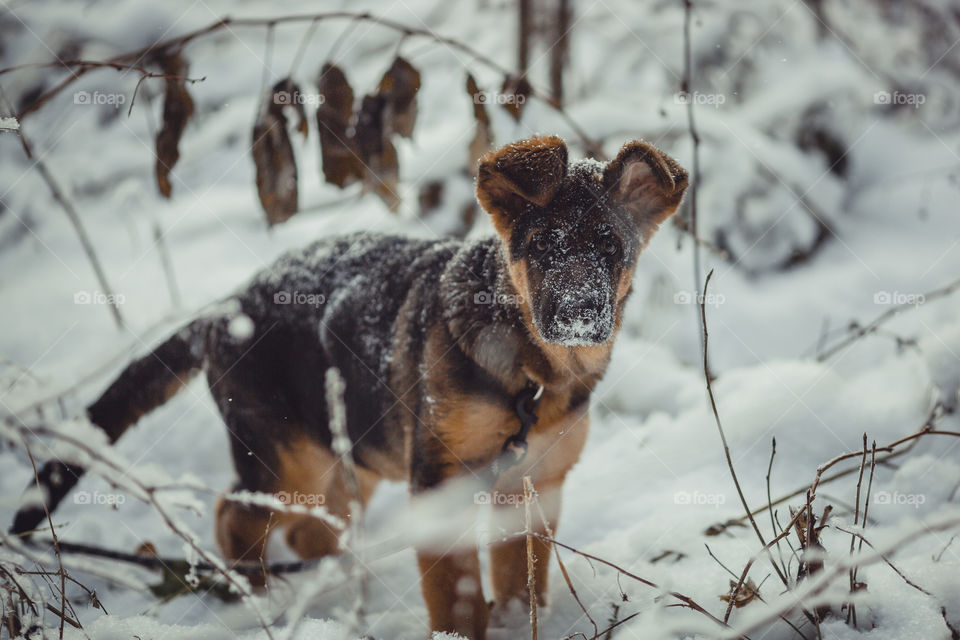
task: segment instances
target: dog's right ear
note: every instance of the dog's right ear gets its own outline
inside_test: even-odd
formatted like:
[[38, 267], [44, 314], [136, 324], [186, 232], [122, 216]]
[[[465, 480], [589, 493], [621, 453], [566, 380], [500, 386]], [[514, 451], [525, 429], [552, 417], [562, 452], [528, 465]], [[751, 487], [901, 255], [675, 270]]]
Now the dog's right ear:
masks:
[[484, 155], [480, 161], [476, 191], [479, 202], [491, 216], [494, 226], [502, 236], [508, 236], [513, 223], [532, 203], [543, 207], [552, 200], [566, 175], [568, 156], [566, 145], [558, 136], [536, 137], [510, 144]]

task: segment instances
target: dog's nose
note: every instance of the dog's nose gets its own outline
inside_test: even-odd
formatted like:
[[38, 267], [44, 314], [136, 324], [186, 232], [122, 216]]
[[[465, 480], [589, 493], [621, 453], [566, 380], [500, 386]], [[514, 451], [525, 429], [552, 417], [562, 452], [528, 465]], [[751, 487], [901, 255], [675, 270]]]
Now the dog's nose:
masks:
[[556, 316], [561, 323], [569, 326], [596, 320], [600, 312], [602, 303], [598, 296], [591, 296], [582, 296], [572, 297], [562, 301], [558, 306]]

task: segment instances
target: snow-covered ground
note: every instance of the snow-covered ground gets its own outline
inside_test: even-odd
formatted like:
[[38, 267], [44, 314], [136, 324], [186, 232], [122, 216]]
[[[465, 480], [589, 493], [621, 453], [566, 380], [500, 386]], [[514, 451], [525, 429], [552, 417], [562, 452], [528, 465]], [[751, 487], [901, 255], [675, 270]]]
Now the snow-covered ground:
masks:
[[[699, 355], [697, 284], [713, 268], [707, 307], [713, 387], [734, 464], [750, 506], [764, 506], [772, 438], [777, 446], [769, 485], [774, 498], [810, 484], [819, 465], [870, 440], [882, 445], [920, 429], [936, 399], [954, 407], [960, 378], [960, 294], [927, 301], [921, 295], [960, 277], [958, 65], [960, 29], [945, 0], [908, 4], [827, 0], [822, 23], [804, 2], [695, 2], [693, 94], [701, 143], [700, 234], [736, 256], [725, 259], [703, 249], [703, 272], [694, 277], [691, 239], [667, 224], [643, 255], [612, 365], [593, 401], [591, 439], [566, 485], [558, 539], [692, 598], [721, 618], [731, 577], [704, 547], [737, 574], [760, 546], [749, 526], [706, 537], [703, 530], [742, 514], [707, 398]], [[11, 130], [0, 131], [0, 411], [12, 412], [87, 378], [64, 398], [63, 414], [76, 414], [132, 355], [142, 353], [191, 314], [235, 288], [286, 250], [320, 237], [362, 229], [393, 230], [430, 238], [458, 225], [455, 197], [427, 219], [415, 215], [418, 187], [431, 179], [449, 179], [448, 193], [467, 192], [459, 173], [474, 129], [463, 69], [470, 68], [482, 88], [496, 90], [503, 79], [461, 51], [411, 36], [399, 48], [423, 73], [414, 138], [398, 143], [404, 206], [397, 217], [374, 196], [358, 198], [321, 182], [316, 129], [304, 140], [295, 136], [302, 214], [268, 231], [257, 198], [249, 142], [266, 66], [270, 84], [288, 74], [308, 22], [278, 26], [269, 53], [263, 28], [233, 26], [186, 48], [196, 112], [183, 137], [170, 200], [159, 198], [153, 179], [153, 138], [159, 125], [161, 80], [146, 80], [128, 117], [137, 73], [91, 72], [21, 123], [22, 130], [76, 205], [121, 305], [127, 328], [116, 329], [74, 231]], [[832, 617], [821, 625], [822, 638], [947, 639], [960, 627], [960, 527], [938, 527], [960, 517], [960, 438], [931, 435], [894, 463], [876, 468], [865, 535], [905, 575], [919, 590], [881, 561], [859, 571], [858, 630]], [[514, 4], [500, 1], [364, 0], [351, 2], [85, 1], [2, 2], [0, 67], [67, 58], [102, 59], [211, 23], [222, 16], [255, 17], [333, 9], [363, 10], [460, 40], [507, 66], [513, 66]], [[692, 150], [681, 98], [683, 2], [575, 1], [567, 90], [569, 115], [611, 155], [627, 139], [646, 138], [691, 167]], [[216, 494], [232, 484], [227, 435], [201, 379], [126, 434], [117, 453], [146, 477], [179, 479], [211, 488], [195, 494], [201, 511], [176, 511], [206, 549], [214, 550], [211, 509]], [[111, 615], [77, 605], [83, 632], [68, 629], [69, 637], [215, 638], [258, 633], [256, 619], [244, 605], [188, 595], [162, 604], [150, 595], [79, 570]], [[640, 613], [616, 629], [616, 638], [716, 637], [718, 626], [653, 589], [564, 553], [573, 584], [598, 625]], [[131, 551], [147, 540], [167, 555], [184, 555], [183, 542], [167, 529], [153, 508], [91, 474], [75, 490], [91, 503], [68, 498], [54, 515], [62, 539]], [[423, 638], [427, 623], [412, 549], [374, 556], [361, 626], [372, 638]], [[372, 90], [398, 47], [395, 31], [360, 22], [335, 46], [349, 20], [321, 21], [293, 75], [308, 89], [333, 48], [358, 95]], [[280, 583], [258, 603], [279, 634], [290, 628], [284, 614], [299, 593], [318, 587], [295, 637], [336, 638], [355, 594], [338, 559]], [[542, 102], [530, 101], [519, 124], [499, 108], [489, 108], [497, 145], [538, 132], [560, 134], [582, 155], [571, 128]], [[553, 567], [550, 605], [540, 613], [542, 639], [595, 633]], [[21, 443], [0, 450], [0, 522], [10, 522], [33, 471]], [[403, 485], [381, 486], [369, 507], [369, 540], [391, 540], [407, 506]], [[857, 474], [820, 486], [815, 512], [833, 504], [832, 525], [851, 529]], [[917, 303], [873, 334], [819, 363], [816, 350], [844, 337], [851, 320], [865, 324], [902, 301]], [[760, 618], [783, 597], [781, 584], [765, 559], [751, 573], [764, 598], [732, 613], [734, 627]], [[0, 75], [4, 96], [13, 103], [67, 75], [42, 69]], [[850, 536], [831, 527], [823, 531], [827, 572], [849, 558]], [[526, 637], [527, 617], [520, 611], [493, 624], [492, 640]], [[172, 302], [154, 229], [161, 228], [182, 303]], [[829, 236], [810, 259], [784, 269], [793, 247], [809, 247], [823, 224]], [[106, 573], [143, 585], [159, 579], [152, 573], [106, 563]], [[545, 87], [549, 40], [534, 55], [533, 82]], [[796, 636], [779, 620], [750, 634], [753, 639]], [[827, 592], [837, 611], [850, 587], [845, 572]], [[937, 423], [940, 430], [960, 430], [955, 414]], [[106, 97], [97, 104], [74, 100], [80, 91]], [[766, 512], [756, 519], [769, 540], [772, 526]], [[492, 232], [481, 218], [470, 235]], [[780, 523], [790, 520], [788, 505], [779, 506]]]

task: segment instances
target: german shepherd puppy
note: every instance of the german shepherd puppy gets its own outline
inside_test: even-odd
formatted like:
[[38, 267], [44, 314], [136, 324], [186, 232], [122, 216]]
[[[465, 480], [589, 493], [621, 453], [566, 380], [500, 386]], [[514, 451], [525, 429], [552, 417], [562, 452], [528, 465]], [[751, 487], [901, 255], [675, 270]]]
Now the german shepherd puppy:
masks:
[[[553, 529], [559, 516], [561, 484], [585, 445], [590, 394], [607, 367], [638, 257], [660, 224], [677, 210], [688, 182], [687, 174], [673, 159], [642, 141], [629, 142], [607, 165], [590, 159], [569, 163], [566, 145], [559, 137], [533, 137], [489, 153], [480, 160], [476, 197], [492, 218], [497, 235], [476, 241], [420, 240], [364, 233], [322, 240], [284, 256], [258, 276], [221, 311], [193, 321], [146, 356], [132, 363], [86, 413], [114, 441], [143, 415], [163, 404], [202, 369], [230, 434], [238, 491], [322, 494], [330, 512], [348, 519], [350, 497], [340, 460], [332, 452], [323, 382], [326, 369], [336, 366], [346, 382], [345, 407], [363, 498], [368, 499], [380, 479], [407, 480], [414, 495], [425, 492], [456, 476], [482, 472], [500, 455], [504, 442], [521, 428], [514, 397], [530, 387], [544, 389], [524, 460], [498, 477], [494, 491], [521, 496], [523, 475], [531, 474]], [[476, 551], [423, 548], [417, 554], [431, 630], [457, 632], [472, 639], [484, 639], [490, 610], [482, 592]], [[321, 520], [220, 499], [216, 515], [216, 540], [228, 560], [262, 559], [270, 530], [281, 525], [291, 548], [304, 559], [338, 552], [338, 532]], [[492, 588], [496, 605], [527, 598], [525, 541], [512, 539], [492, 546]], [[52, 509], [77, 482], [82, 469], [52, 461], [39, 474], [46, 504]], [[536, 595], [542, 602], [546, 589], [549, 545], [536, 541]], [[18, 511], [14, 531], [34, 530], [45, 514], [35, 502]]]

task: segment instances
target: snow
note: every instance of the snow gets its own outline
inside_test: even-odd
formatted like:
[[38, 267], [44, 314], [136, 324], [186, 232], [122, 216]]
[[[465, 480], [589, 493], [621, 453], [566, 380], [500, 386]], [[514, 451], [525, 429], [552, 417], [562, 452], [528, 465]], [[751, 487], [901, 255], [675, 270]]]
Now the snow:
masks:
[[[764, 506], [772, 440], [777, 439], [769, 489], [774, 498], [810, 484], [820, 464], [862, 446], [863, 434], [880, 446], [919, 430], [936, 400], [955, 409], [960, 388], [960, 293], [923, 301], [822, 363], [817, 349], [843, 337], [851, 320], [864, 325], [897, 304], [947, 284], [960, 274], [956, 52], [957, 27], [944, 17], [941, 33], [927, 33], [914, 3], [824, 3], [832, 35], [817, 41], [820, 25], [804, 2], [696, 2], [693, 89], [701, 146], [700, 235], [732, 252], [729, 261], [703, 249], [703, 273], [694, 281], [691, 241], [666, 222], [642, 254], [609, 370], [591, 401], [592, 431], [582, 458], [567, 479], [558, 539], [658, 583], [655, 590], [566, 552], [561, 553], [579, 595], [602, 629], [612, 616], [640, 615], [617, 628], [616, 638], [717, 637], [716, 625], [663, 595], [675, 588], [722, 618], [730, 576], [706, 551], [737, 573], [760, 547], [749, 526], [706, 537], [704, 529], [742, 515], [705, 392], [698, 330], [700, 297], [707, 303], [713, 391], [747, 503]], [[162, 554], [184, 557], [184, 545], [119, 468], [141, 483], [162, 485], [161, 504], [213, 554], [213, 501], [233, 486], [228, 437], [203, 380], [197, 380], [110, 447], [78, 414], [128, 361], [247, 281], [284, 252], [339, 233], [376, 229], [432, 239], [459, 225], [459, 207], [471, 190], [462, 173], [474, 122], [461, 64], [470, 65], [482, 89], [499, 89], [501, 78], [458, 51], [410, 37], [400, 49], [424, 75], [414, 137], [397, 143], [404, 208], [395, 217], [375, 198], [321, 184], [315, 126], [306, 140], [293, 136], [304, 212], [268, 231], [259, 207], [248, 145], [261, 89], [264, 30], [236, 27], [187, 47], [197, 113], [183, 137], [170, 201], [156, 195], [152, 138], [159, 124], [161, 80], [144, 81], [130, 118], [114, 104], [78, 104], [74, 91], [131, 97], [138, 74], [92, 71], [20, 124], [77, 207], [116, 294], [127, 326], [117, 331], [104, 304], [75, 304], [75, 294], [100, 290], [71, 226], [9, 130], [0, 140], [0, 294], [4, 302], [0, 338], [0, 411], [15, 413], [28, 427], [52, 426], [108, 456], [73, 491], [113, 500], [65, 501], [53, 516], [61, 539], [131, 551], [148, 541]], [[931, 436], [875, 472], [864, 533], [905, 575], [932, 595], [915, 590], [880, 559], [858, 574], [869, 587], [857, 596], [858, 630], [837, 619], [822, 624], [823, 638], [884, 640], [948, 638], [960, 625], [960, 528], [935, 527], [959, 515], [958, 438]], [[682, 3], [575, 3], [567, 90], [570, 116], [614, 154], [627, 139], [643, 138], [692, 167], [685, 104], [676, 99], [682, 73]], [[102, 59], [231, 16], [244, 17], [316, 11], [316, 2], [173, 2], [14, 3], [0, 20], [0, 67], [41, 61], [76, 46], [79, 58]], [[112, 563], [75, 557], [67, 563], [96, 592], [111, 615], [87, 606], [80, 591], [70, 591], [84, 632], [66, 628], [67, 638], [263, 638], [247, 605], [188, 595], [161, 603], [143, 588], [159, 575]], [[366, 513], [368, 590], [363, 609], [364, 632], [376, 638], [419, 639], [427, 635], [426, 615], [411, 543], [462, 525], [442, 502], [409, 509], [405, 487], [389, 482], [379, 488]], [[349, 560], [332, 559], [252, 600], [275, 623], [274, 637], [342, 638], [357, 594]], [[511, 3], [361, 2], [334, 4], [450, 35], [513, 67], [513, 18]], [[394, 32], [359, 23], [335, 54], [358, 95], [372, 90], [397, 46]], [[18, 429], [4, 421], [0, 454], [0, 522], [10, 522], [33, 475]], [[576, 136], [554, 111], [530, 99], [520, 123], [488, 104], [497, 145], [539, 132], [563, 135], [574, 158], [584, 155]], [[593, 633], [553, 563], [548, 606], [539, 612], [542, 639]], [[306, 92], [348, 21], [321, 21], [294, 76]], [[852, 531], [856, 473], [820, 486], [815, 512], [833, 504], [833, 524]], [[734, 626], [760, 619], [787, 596], [765, 559], [751, 573], [766, 600], [733, 611]], [[268, 86], [288, 73], [307, 23], [277, 27]], [[11, 101], [66, 74], [34, 69], [0, 76], [0, 84]], [[415, 216], [417, 188], [431, 179], [450, 180], [443, 206], [426, 219]], [[824, 532], [827, 568], [848, 559], [850, 536], [828, 527]], [[525, 610], [495, 621], [490, 640], [528, 636]], [[173, 307], [153, 226], [161, 227], [183, 306]], [[797, 140], [814, 127], [844, 146], [842, 161]], [[782, 263], [812, 243], [822, 222], [831, 234], [811, 259], [788, 269]], [[874, 101], [881, 92], [924, 95], [923, 103], [899, 107]], [[62, 443], [32, 454], [89, 462], [87, 454]], [[228, 330], [237, 341], [249, 340], [255, 328], [246, 316], [234, 315]], [[25, 408], [84, 379], [83, 383], [41, 414]], [[750, 635], [775, 640], [795, 637], [781, 621]], [[835, 604], [845, 600], [849, 586], [844, 576], [825, 593]], [[533, 83], [546, 87], [548, 56], [535, 62]], [[277, 561], [292, 557], [278, 535], [269, 549]], [[482, 543], [504, 534], [485, 522], [476, 535]], [[957, 415], [946, 415], [936, 428], [960, 430]], [[492, 229], [481, 212], [471, 238]], [[568, 327], [571, 341], [591, 330], [581, 324]], [[944, 13], [951, 3], [933, 0], [923, 6]], [[708, 297], [703, 297], [702, 278], [714, 268]], [[769, 515], [762, 513], [757, 525], [770, 538]], [[286, 610], [306, 611], [295, 629]], [[4, 116], [0, 128], [16, 129], [17, 121]], [[788, 505], [780, 505], [779, 522], [790, 520]]]

